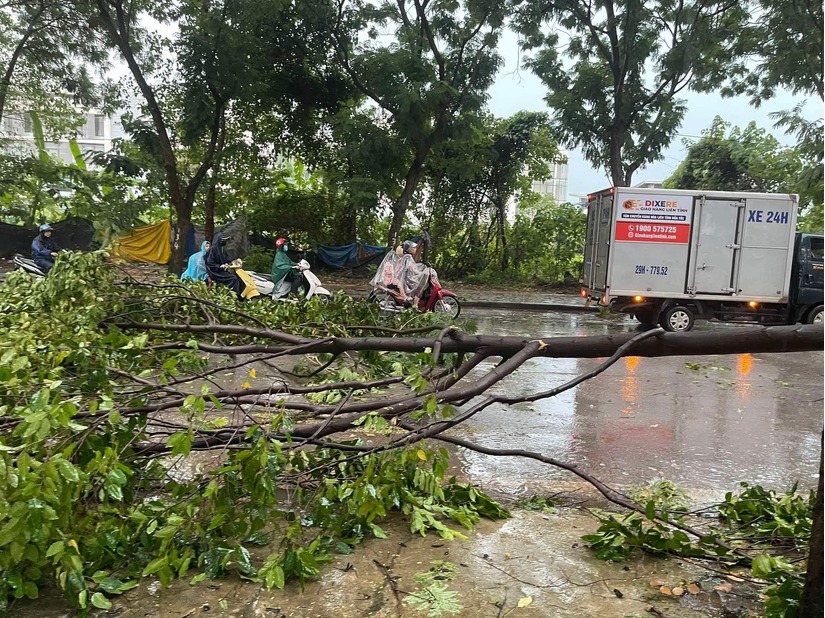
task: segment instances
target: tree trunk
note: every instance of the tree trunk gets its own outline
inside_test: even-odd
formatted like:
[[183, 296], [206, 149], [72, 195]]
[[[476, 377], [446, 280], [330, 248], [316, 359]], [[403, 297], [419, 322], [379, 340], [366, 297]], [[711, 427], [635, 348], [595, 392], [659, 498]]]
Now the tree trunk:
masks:
[[25, 33], [16, 46], [7, 66], [0, 84], [0, 120], [2, 120], [5, 108], [5, 104], [11, 85], [13, 74], [20, 57], [28, 41], [36, 29], [35, 24], [39, 19], [42, 14], [44, 8], [41, 4], [41, 8], [32, 16], [30, 24]]
[[393, 216], [387, 240], [388, 247], [392, 249], [398, 245], [400, 232], [404, 222], [405, 216], [413, 195], [424, 173], [423, 161], [426, 153], [421, 156], [417, 155], [408, 172], [405, 179], [405, 185], [401, 195], [392, 208]]
[[98, 13], [111, 41], [121, 52], [147, 104], [158, 139], [164, 166], [170, 204], [175, 210], [178, 228], [178, 239], [173, 249], [169, 264], [169, 272], [177, 274], [182, 273], [184, 265], [185, 236], [191, 223], [192, 201], [186, 200], [181, 188], [175, 155], [161, 110], [152, 88], [146, 80], [131, 48], [127, 20], [121, 0], [114, 4], [117, 19], [116, 23], [109, 9], [110, 4], [103, 0], [97, 0]]
[[800, 604], [799, 617], [804, 618], [817, 616], [821, 618], [825, 613], [823, 602], [825, 595], [823, 588], [823, 462], [825, 443], [821, 436], [821, 446], [818, 487], [814, 511], [812, 530], [809, 546], [809, 552], [806, 577]]
[[609, 159], [611, 180], [614, 187], [629, 186], [629, 178], [626, 178], [622, 160], [622, 148], [625, 136], [623, 129], [615, 124], [610, 130], [609, 147]]
[[225, 143], [225, 114], [221, 110], [218, 131], [218, 138], [213, 161], [212, 172], [209, 186], [205, 203], [205, 225], [204, 229], [205, 239], [211, 241], [213, 239], [215, 231], [215, 221], [216, 187], [220, 173], [222, 153]]
[[507, 241], [506, 236], [506, 203], [501, 200], [500, 194], [495, 200], [498, 222], [497, 229], [499, 246], [501, 251], [500, 266], [503, 271], [506, 271], [509, 265]]

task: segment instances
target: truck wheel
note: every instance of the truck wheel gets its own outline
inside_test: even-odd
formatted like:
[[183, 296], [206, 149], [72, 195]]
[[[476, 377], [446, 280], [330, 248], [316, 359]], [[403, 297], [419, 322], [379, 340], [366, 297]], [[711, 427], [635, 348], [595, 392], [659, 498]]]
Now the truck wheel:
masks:
[[675, 332], [685, 332], [689, 331], [693, 328], [695, 320], [693, 312], [687, 307], [677, 305], [664, 311], [660, 320], [660, 324], [666, 331]]
[[819, 304], [810, 310], [806, 317], [806, 322], [810, 324], [823, 323], [823, 305]]

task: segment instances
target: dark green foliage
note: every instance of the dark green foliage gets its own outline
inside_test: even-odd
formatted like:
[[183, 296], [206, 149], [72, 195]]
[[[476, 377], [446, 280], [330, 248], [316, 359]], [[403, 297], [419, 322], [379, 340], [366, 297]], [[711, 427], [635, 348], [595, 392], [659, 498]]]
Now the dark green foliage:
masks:
[[[135, 320], [168, 319], [182, 315], [193, 324], [206, 323], [207, 316], [254, 326], [256, 318], [295, 336], [327, 336], [376, 322], [375, 308], [343, 297], [326, 305], [258, 302], [239, 305], [224, 287], [210, 292], [200, 283], [187, 290], [171, 279], [163, 288], [115, 284], [120, 272], [105, 263], [103, 253], [61, 255], [48, 279], [36, 280], [19, 271], [9, 275], [0, 296], [0, 606], [12, 599], [34, 598], [43, 584], [57, 583], [70, 605], [85, 610], [108, 607], [108, 598], [135, 587], [137, 578], [154, 575], [164, 584], [196, 571], [195, 580], [235, 572], [242, 578], [280, 587], [290, 578], [302, 582], [317, 575], [333, 552], [347, 551], [366, 536], [384, 536], [379, 523], [392, 512], [402, 514], [418, 534], [434, 530], [448, 539], [460, 534], [450, 524], [469, 529], [482, 517], [506, 517], [508, 513], [478, 490], [446, 478], [447, 453], [423, 443], [353, 457], [348, 452], [325, 448], [298, 448], [290, 432], [302, 419], [273, 404], [264, 420], [239, 433], [237, 444], [200, 472], [186, 473], [174, 462], [197, 458], [198, 439], [225, 428], [229, 414], [206, 386], [191, 389], [183, 403], [158, 418], [138, 408], [157, 400], [161, 389], [209, 366], [197, 343], [213, 339], [192, 334], [186, 350], [159, 350], [156, 345], [177, 340], [173, 334], [125, 331], [105, 321], [118, 313]], [[416, 358], [367, 352], [330, 365], [330, 372], [314, 376], [308, 384], [321, 384], [338, 375], [361, 380], [409, 372], [413, 380], [429, 362], [429, 354]], [[433, 316], [406, 314], [388, 320], [389, 326], [426, 324]], [[262, 562], [252, 559], [248, 547], [270, 543], [270, 556]], [[148, 443], [169, 448], [167, 457], [150, 456], [136, 445]], [[392, 432], [385, 420], [383, 428], [374, 423], [370, 430]], [[238, 335], [221, 337], [227, 345], [238, 341]], [[210, 301], [209, 314], [197, 298]], [[442, 415], [435, 405], [428, 414]]]
[[796, 193], [800, 195], [800, 228], [812, 231], [822, 231], [823, 180], [822, 171], [822, 123], [803, 120], [797, 108], [792, 112], [777, 114], [778, 120], [791, 132], [797, 134], [800, 141], [796, 148], [783, 147], [775, 137], [751, 123], [743, 129], [724, 122], [718, 115], [709, 129], [703, 130], [701, 139], [694, 142], [686, 140], [688, 156], [665, 182], [666, 188], [765, 192], [770, 193]]
[[[721, 0], [674, 3], [664, 0], [601, 0], [595, 3], [578, 0], [551, 2], [544, 0], [524, 0], [518, 3], [517, 27], [524, 36], [524, 47], [536, 53], [525, 62], [548, 88], [547, 103], [554, 111], [554, 126], [565, 143], [580, 148], [588, 161], [607, 170], [615, 186], [628, 186], [635, 172], [646, 164], [660, 159], [662, 150], [670, 144], [685, 114], [684, 101], [676, 95], [687, 87], [711, 89], [726, 77], [725, 70], [732, 60], [732, 35], [747, 14], [740, 3]], [[555, 27], [544, 28], [548, 21]]]
[[[767, 598], [765, 606], [767, 616], [777, 618], [797, 618], [804, 574], [794, 556], [804, 556], [811, 532], [815, 491], [806, 498], [798, 494], [795, 485], [786, 493], [781, 494], [742, 482], [743, 491], [737, 494], [729, 492], [722, 503], [715, 506], [725, 526], [709, 526], [705, 535], [695, 540], [669, 523], [684, 523], [683, 517], [675, 517], [664, 509], [655, 517], [659, 507], [653, 499], [646, 503], [646, 518], [636, 512], [624, 516], [602, 512], [594, 512], [600, 523], [596, 533], [581, 537], [600, 559], [619, 561], [627, 559], [637, 548], [653, 554], [670, 554], [684, 556], [712, 556], [731, 565], [750, 562], [752, 576], [768, 583], [764, 591]], [[719, 541], [726, 543], [728, 548], [720, 545]]]
[[755, 105], [760, 105], [781, 89], [786, 89], [795, 94], [823, 97], [823, 32], [823, 5], [821, 0], [754, 0], [750, 5], [750, 17], [736, 33], [736, 45], [735, 52], [739, 59], [731, 69], [731, 79], [723, 90], [723, 94], [747, 94]]

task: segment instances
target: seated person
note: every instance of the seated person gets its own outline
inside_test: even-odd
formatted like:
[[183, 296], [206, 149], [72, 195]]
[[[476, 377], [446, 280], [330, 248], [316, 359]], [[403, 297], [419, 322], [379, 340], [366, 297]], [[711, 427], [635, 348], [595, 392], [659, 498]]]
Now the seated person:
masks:
[[271, 272], [271, 277], [273, 285], [273, 297], [278, 298], [297, 292], [301, 284], [302, 278], [297, 265], [287, 254], [288, 248], [288, 244], [286, 238], [278, 238], [275, 243], [276, 250]]
[[187, 269], [181, 274], [181, 280], [206, 281], [208, 274], [205, 261], [206, 255], [210, 247], [210, 242], [205, 240], [201, 245], [201, 250], [190, 256]]
[[53, 228], [48, 223], [44, 223], [39, 228], [39, 234], [32, 242], [32, 258], [38, 267], [44, 274], [48, 274], [54, 265], [55, 260], [60, 250], [56, 242], [52, 237]]
[[208, 275], [212, 280], [231, 288], [242, 301], [260, 295], [252, 279], [245, 280], [236, 271], [237, 266], [226, 256], [225, 246], [229, 238], [219, 231], [215, 236], [209, 250], [206, 254], [205, 264]]

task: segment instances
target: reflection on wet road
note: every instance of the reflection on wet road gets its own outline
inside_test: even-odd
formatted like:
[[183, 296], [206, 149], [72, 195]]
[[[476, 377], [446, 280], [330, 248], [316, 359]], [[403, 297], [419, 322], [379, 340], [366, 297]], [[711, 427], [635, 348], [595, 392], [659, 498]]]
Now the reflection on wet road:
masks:
[[[610, 484], [627, 487], [663, 477], [692, 490], [696, 496], [718, 497], [744, 480], [784, 490], [798, 480], [803, 487], [813, 485], [818, 468], [819, 434], [822, 428], [823, 353], [732, 355], [652, 358], [627, 357], [595, 378], [552, 399], [512, 406], [492, 406], [455, 430], [457, 435], [491, 447], [523, 448], [575, 464]], [[634, 332], [639, 326], [632, 320], [605, 320], [595, 315], [486, 310], [472, 311], [480, 333], [543, 337]], [[571, 474], [540, 463], [514, 458], [497, 458], [461, 451], [465, 473], [489, 489], [526, 494], [538, 493], [575, 480]], [[512, 396], [550, 389], [596, 366], [600, 359], [534, 359], [492, 391]], [[702, 324], [701, 329], [751, 328], [746, 326]], [[488, 369], [499, 359], [494, 359], [480, 369]]]

